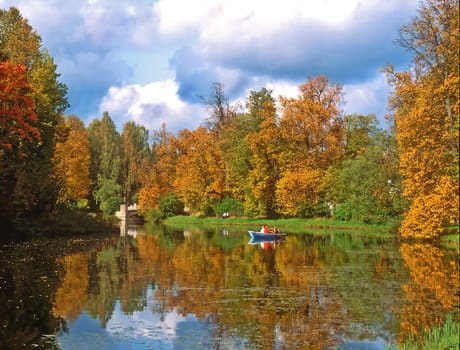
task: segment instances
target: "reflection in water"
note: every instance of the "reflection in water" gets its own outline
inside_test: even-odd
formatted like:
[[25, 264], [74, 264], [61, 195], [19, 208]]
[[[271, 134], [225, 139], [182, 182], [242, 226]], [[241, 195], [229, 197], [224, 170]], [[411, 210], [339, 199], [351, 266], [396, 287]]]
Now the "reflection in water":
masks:
[[400, 247], [402, 257], [409, 269], [412, 277], [407, 283], [403, 285], [404, 294], [408, 302], [403, 308], [401, 319], [401, 328], [407, 332], [401, 333], [401, 339], [407, 334], [420, 334], [423, 330], [428, 331], [432, 325], [440, 325], [444, 320], [443, 315], [450, 310], [458, 310], [459, 304], [459, 273], [458, 266], [451, 256], [447, 255], [438, 247], [428, 244], [411, 244], [403, 243]]
[[[72, 239], [4, 247], [0, 258], [0, 321], [0, 348], [7, 344], [13, 349], [23, 342], [34, 344], [36, 348], [95, 348], [214, 349], [218, 348], [259, 349], [382, 349], [388, 344], [404, 338], [416, 328], [423, 328], [442, 321], [446, 313], [457, 307], [458, 263], [456, 253], [429, 246], [398, 245], [377, 238], [355, 239], [351, 235], [339, 234], [333, 236], [289, 235], [285, 242], [265, 242], [269, 246], [250, 245], [245, 231], [215, 229], [207, 230], [191, 227], [178, 230], [160, 226], [136, 228], [135, 235], [127, 228], [122, 237]], [[54, 248], [50, 255], [49, 246]]]

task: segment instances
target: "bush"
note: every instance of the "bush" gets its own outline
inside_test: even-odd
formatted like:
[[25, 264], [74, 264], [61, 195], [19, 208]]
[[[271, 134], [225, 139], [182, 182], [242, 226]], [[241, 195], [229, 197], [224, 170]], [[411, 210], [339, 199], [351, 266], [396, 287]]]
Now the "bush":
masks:
[[342, 221], [348, 221], [352, 219], [353, 208], [351, 207], [349, 203], [341, 203], [343, 204], [338, 204], [335, 208], [333, 212], [333, 215], [334, 219]]
[[175, 194], [171, 193], [163, 197], [159, 200], [159, 212], [161, 213], [161, 217], [164, 218], [170, 217], [176, 215], [180, 215], [184, 213], [184, 204]]
[[220, 216], [224, 213], [228, 213], [233, 216], [241, 216], [243, 212], [243, 204], [238, 201], [234, 199], [229, 197], [226, 197], [221, 200], [215, 202], [211, 204], [214, 214], [214, 215], [218, 215]]

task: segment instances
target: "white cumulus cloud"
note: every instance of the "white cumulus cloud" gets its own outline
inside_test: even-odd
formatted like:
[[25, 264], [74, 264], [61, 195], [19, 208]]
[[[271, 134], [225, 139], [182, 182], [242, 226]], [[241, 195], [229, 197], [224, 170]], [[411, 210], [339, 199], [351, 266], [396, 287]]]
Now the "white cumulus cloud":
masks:
[[110, 87], [107, 94], [103, 99], [99, 107], [99, 113], [107, 111], [115, 122], [120, 126], [129, 120], [132, 120], [139, 124], [147, 127], [150, 131], [160, 129], [164, 123], [167, 129], [176, 132], [181, 129], [186, 128], [194, 129], [201, 123], [206, 112], [202, 105], [186, 103], [180, 100], [177, 94], [178, 88], [177, 84], [172, 80], [167, 80], [155, 82], [144, 85], [135, 84], [116, 86]]

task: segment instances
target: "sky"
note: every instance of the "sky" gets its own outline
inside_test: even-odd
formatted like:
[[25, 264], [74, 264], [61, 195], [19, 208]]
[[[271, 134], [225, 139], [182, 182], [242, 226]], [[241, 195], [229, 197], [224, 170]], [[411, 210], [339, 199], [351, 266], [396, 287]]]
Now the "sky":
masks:
[[42, 38], [42, 47], [47, 49], [57, 64], [61, 82], [67, 84], [70, 107], [65, 114], [75, 114], [87, 123], [108, 111], [120, 132], [124, 123], [130, 120], [145, 126], [149, 131], [158, 130], [164, 122], [168, 130], [174, 132], [185, 128], [194, 129], [203, 123], [208, 114], [202, 98], [210, 97], [212, 83], [223, 83], [225, 93], [231, 104], [244, 104], [251, 91], [257, 91], [264, 87], [273, 90], [273, 96], [298, 97], [298, 87], [309, 79], [322, 75], [343, 87], [345, 104], [342, 108], [344, 113], [375, 114], [382, 124], [386, 113], [389, 88], [382, 68], [390, 63], [400, 70], [407, 69], [411, 57], [408, 52], [394, 43], [400, 27], [410, 22], [417, 14], [418, 0], [132, 0], [0, 0], [0, 8], [16, 7]]

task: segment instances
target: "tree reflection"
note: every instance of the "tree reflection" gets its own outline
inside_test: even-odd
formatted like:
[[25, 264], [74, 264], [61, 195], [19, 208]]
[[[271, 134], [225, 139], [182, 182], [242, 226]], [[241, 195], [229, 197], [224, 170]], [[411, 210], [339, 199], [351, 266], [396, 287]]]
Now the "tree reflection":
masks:
[[458, 260], [446, 255], [439, 248], [429, 244], [415, 243], [414, 244], [402, 243], [400, 249], [401, 255], [405, 263], [410, 270], [411, 280], [403, 286], [404, 294], [408, 302], [401, 312], [401, 327], [403, 331], [400, 335], [400, 340], [403, 340], [410, 335], [419, 335], [423, 330], [427, 331], [434, 326], [439, 325], [443, 322], [446, 312], [457, 309], [459, 305], [459, 271]]
[[55, 294], [55, 300], [53, 308], [53, 314], [57, 317], [62, 317], [69, 321], [74, 320], [79, 316], [82, 310], [86, 305], [88, 297], [88, 254], [84, 253], [78, 253], [64, 256], [60, 262], [65, 267], [65, 273]]
[[[60, 328], [59, 319], [65, 319], [71, 328], [82, 312], [100, 322], [101, 328], [108, 328], [116, 313], [122, 312], [125, 316], [152, 312], [158, 322], [167, 322], [169, 316], [177, 314], [182, 321], [191, 316], [206, 328], [206, 343], [211, 347], [225, 347], [237, 338], [249, 349], [322, 349], [337, 346], [346, 338], [357, 340], [383, 338], [391, 342], [391, 335], [402, 333], [401, 339], [412, 333], [442, 321], [444, 314], [458, 306], [458, 263], [441, 249], [432, 246], [417, 244], [396, 246], [376, 239], [357, 240], [350, 235], [315, 236], [306, 234], [289, 236], [286, 242], [275, 248], [262, 249], [257, 245], [247, 244], [247, 236], [230, 232], [226, 236], [219, 230], [188, 229], [187, 231], [156, 227], [154, 232], [138, 232], [137, 237], [106, 238], [64, 251], [61, 257], [40, 257], [44, 261], [51, 258], [50, 273], [38, 273], [26, 252], [0, 273], [0, 282], [6, 281], [6, 289], [0, 284], [1, 341], [20, 342], [20, 338], [31, 342], [45, 332], [52, 333]], [[32, 289], [33, 303], [20, 303], [29, 297]]]
[[54, 337], [47, 339], [40, 339], [42, 334], [52, 334], [57, 330], [64, 328], [63, 320], [53, 317], [51, 300], [58, 276], [58, 270], [54, 255], [49, 246], [42, 246], [32, 243], [25, 243], [14, 247], [0, 246], [0, 349], [27, 349], [29, 344], [34, 344], [38, 347], [40, 343], [47, 349], [57, 348]]

